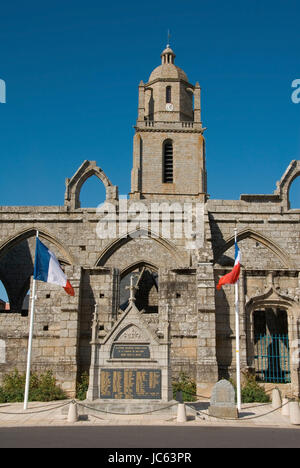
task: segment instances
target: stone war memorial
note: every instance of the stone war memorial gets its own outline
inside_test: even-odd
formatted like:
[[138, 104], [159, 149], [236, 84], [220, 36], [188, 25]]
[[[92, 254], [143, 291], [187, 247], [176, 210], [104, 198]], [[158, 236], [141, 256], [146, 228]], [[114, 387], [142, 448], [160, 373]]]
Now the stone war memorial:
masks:
[[212, 391], [212, 395], [209, 408], [209, 415], [214, 417], [228, 419], [233, 419], [238, 417], [238, 412], [236, 407], [235, 398], [235, 392], [234, 388], [231, 383], [227, 380], [222, 379], [215, 385]]
[[[133, 144], [133, 160], [130, 192], [127, 198], [119, 196], [118, 186], [101, 170], [101, 155], [91, 155], [74, 174], [67, 174], [64, 201], [61, 206], [0, 206], [0, 279], [7, 292], [10, 306], [0, 303], [0, 385], [4, 375], [16, 369], [25, 373], [30, 319], [28, 293], [32, 284], [35, 249], [35, 236], [38, 229], [41, 241], [56, 255], [75, 291], [75, 297], [71, 297], [57, 287], [38, 281], [31, 367], [33, 372], [52, 370], [59, 385], [73, 398], [76, 393], [76, 384], [84, 372], [89, 374], [88, 402], [108, 408], [127, 410], [127, 404], [165, 405], [172, 399], [172, 385], [183, 373], [197, 383], [197, 395], [211, 397], [213, 388], [220, 379], [236, 379], [235, 293], [233, 285], [225, 285], [220, 291], [215, 289], [220, 277], [231, 271], [234, 264], [234, 229], [242, 256], [239, 290], [240, 348], [241, 370], [254, 372], [260, 384], [278, 386], [284, 393], [299, 397], [300, 305], [300, 209], [291, 209], [289, 198], [291, 185], [300, 174], [300, 160], [292, 160], [283, 175], [279, 174], [272, 193], [260, 194], [241, 194], [238, 200], [214, 200], [214, 194], [208, 192], [206, 163], [205, 120], [200, 83], [191, 84], [186, 73], [178, 66], [174, 51], [168, 45], [146, 82], [141, 81], [138, 86], [138, 105]], [[97, 201], [99, 208], [82, 208], [80, 195], [83, 185], [94, 175], [105, 188], [105, 199]]]
[[[92, 329], [90, 378], [87, 399], [89, 404], [97, 403], [93, 406], [102, 408], [113, 413], [118, 409], [124, 413], [132, 411], [132, 404], [135, 400], [135, 407], [140, 410], [145, 408], [159, 410], [167, 405], [160, 406], [155, 403], [163, 403], [172, 400], [172, 387], [169, 354], [168, 327], [168, 312], [162, 316], [161, 324], [163, 332], [154, 332], [149, 327], [142, 314], [135, 305], [135, 301], [133, 277], [131, 277], [130, 295], [128, 306], [107, 335], [103, 339], [99, 338], [98, 308], [96, 305], [93, 321]], [[116, 400], [126, 400], [125, 404], [116, 405]], [[98, 404], [102, 401], [102, 405]]]

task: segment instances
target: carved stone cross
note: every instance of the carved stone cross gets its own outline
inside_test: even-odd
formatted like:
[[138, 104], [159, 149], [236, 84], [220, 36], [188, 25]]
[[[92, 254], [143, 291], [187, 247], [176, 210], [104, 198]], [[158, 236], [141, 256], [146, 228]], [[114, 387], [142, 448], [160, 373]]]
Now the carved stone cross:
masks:
[[129, 303], [135, 302], [136, 298], [135, 295], [137, 291], [139, 288], [136, 286], [134, 286], [134, 279], [133, 274], [130, 278], [130, 286], [126, 287], [130, 292]]

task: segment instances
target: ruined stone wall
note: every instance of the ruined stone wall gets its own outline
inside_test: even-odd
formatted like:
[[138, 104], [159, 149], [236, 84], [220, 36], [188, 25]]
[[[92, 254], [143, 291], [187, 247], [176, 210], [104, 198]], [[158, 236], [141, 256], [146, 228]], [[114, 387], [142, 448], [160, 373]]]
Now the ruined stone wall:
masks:
[[[0, 375], [13, 369], [25, 370], [29, 324], [27, 316], [21, 316], [21, 305], [30, 285], [33, 269], [35, 229], [39, 229], [41, 239], [58, 257], [76, 291], [76, 298], [71, 298], [57, 287], [38, 283], [32, 369], [41, 371], [52, 369], [59, 382], [71, 396], [75, 394], [76, 379], [81, 372], [89, 369], [91, 326], [95, 303], [99, 306], [100, 335], [104, 337], [119, 317], [119, 286], [121, 277], [141, 265], [149, 266], [159, 273], [158, 314], [145, 314], [145, 321], [155, 333], [161, 328], [162, 313], [168, 305], [169, 309], [172, 372], [175, 379], [182, 370], [197, 379], [200, 395], [206, 384], [219, 378], [235, 376], [235, 342], [234, 289], [229, 285], [216, 292], [217, 279], [231, 270], [234, 262], [234, 227], [238, 228], [238, 242], [242, 252], [242, 270], [240, 284], [240, 299], [241, 359], [243, 367], [251, 366], [253, 362], [252, 338], [253, 332], [253, 312], [264, 307], [281, 307], [288, 312], [289, 336], [295, 354], [299, 342], [300, 318], [299, 306], [300, 288], [300, 255], [299, 210], [289, 210], [287, 202], [275, 194], [268, 196], [242, 196], [240, 201], [208, 200], [199, 227], [202, 244], [194, 251], [185, 238], [168, 239], [161, 235], [154, 237], [127, 237], [117, 234], [117, 238], [102, 239], [97, 235], [96, 228], [101, 215], [94, 209], [72, 209], [79, 194], [70, 190], [64, 207], [0, 207], [0, 278], [6, 286], [12, 306], [11, 313], [0, 311]], [[292, 385], [296, 393], [299, 389], [299, 363], [292, 366]], [[175, 226], [176, 216], [171, 213], [171, 227]], [[83, 178], [90, 171], [85, 162]], [[117, 190], [108, 184], [108, 193]], [[147, 226], [140, 233], [149, 234]], [[117, 211], [120, 205], [114, 200]]]
[[88, 372], [91, 360], [91, 349], [90, 345], [91, 339], [91, 328], [95, 306], [95, 304], [99, 305], [98, 310], [100, 335], [104, 336], [109, 331], [116, 320], [118, 315], [118, 301], [119, 293], [118, 284], [115, 279], [119, 272], [113, 269], [101, 267], [97, 268], [83, 269], [82, 275], [78, 331], [79, 332], [78, 355], [78, 374], [80, 375], [84, 372]]
[[[265, 197], [259, 196], [242, 196], [240, 201], [210, 200], [208, 206], [214, 257], [215, 283], [222, 276], [230, 271], [234, 263], [234, 228], [238, 229], [238, 242], [242, 255], [242, 273], [239, 289], [240, 300], [241, 362], [243, 367], [252, 366], [254, 362], [253, 353], [253, 313], [255, 309], [265, 310], [267, 306], [286, 309], [289, 319], [289, 338], [290, 344], [299, 339], [298, 333], [295, 329], [294, 323], [299, 323], [300, 317], [300, 281], [299, 269], [300, 261], [300, 210], [287, 210], [285, 201], [274, 196]], [[227, 285], [220, 291], [216, 291], [216, 326], [217, 356], [219, 371], [219, 376], [227, 378], [235, 374], [235, 303], [234, 287]], [[299, 373], [299, 363], [292, 363], [292, 373]]]
[[[0, 207], [0, 277], [7, 289], [12, 307], [10, 314], [0, 312], [0, 333], [2, 361], [0, 367], [0, 376], [16, 368], [24, 372], [26, 367], [29, 325], [29, 316], [21, 317], [21, 305], [32, 280], [35, 246], [35, 235], [38, 228], [40, 238], [58, 257], [71, 283], [75, 289], [75, 298], [70, 297], [59, 287], [37, 282], [37, 295], [32, 360], [32, 370], [42, 372], [51, 369], [60, 384], [71, 396], [75, 395], [76, 380], [83, 371], [88, 371], [90, 363], [90, 347], [92, 318], [95, 304], [99, 305], [100, 335], [105, 336], [119, 316], [119, 285], [121, 273], [136, 264], [153, 264], [158, 269], [162, 267], [172, 268], [188, 266], [189, 256], [185, 251], [183, 239], [179, 239], [177, 244], [162, 239], [140, 238], [129, 238], [128, 242], [115, 243], [115, 239], [99, 239], [96, 229], [100, 217], [94, 209], [81, 209], [71, 210], [66, 207]], [[159, 318], [150, 313], [145, 319], [154, 330], [159, 326]], [[185, 292], [188, 297], [192, 288]], [[177, 313], [173, 321], [179, 320]], [[189, 353], [195, 355], [195, 349]], [[179, 333], [184, 336], [184, 330]], [[182, 288], [178, 282], [178, 289]]]
[[24, 362], [26, 359], [26, 353], [27, 343], [26, 336], [28, 336], [29, 322], [28, 317], [22, 317], [19, 315], [2, 312], [0, 314], [0, 348], [1, 346], [0, 355], [0, 385], [2, 382], [4, 375], [14, 369], [18, 369], [20, 371], [24, 371]]
[[195, 270], [183, 271], [177, 273], [164, 270], [160, 270], [159, 294], [161, 306], [169, 305], [170, 329], [169, 329], [171, 344], [171, 362], [173, 379], [177, 379], [182, 371], [196, 380], [197, 372], [197, 318], [196, 297], [197, 291]]

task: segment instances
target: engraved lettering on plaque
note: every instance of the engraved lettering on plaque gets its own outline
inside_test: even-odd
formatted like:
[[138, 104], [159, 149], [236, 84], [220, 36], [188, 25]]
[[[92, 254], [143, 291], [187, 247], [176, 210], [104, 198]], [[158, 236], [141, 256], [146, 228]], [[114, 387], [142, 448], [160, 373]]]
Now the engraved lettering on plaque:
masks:
[[101, 396], [110, 398], [109, 397], [111, 390], [111, 377], [110, 373], [106, 371], [102, 371], [101, 376]]
[[161, 399], [161, 369], [106, 369], [101, 371], [101, 387], [100, 397], [104, 399]]
[[134, 386], [134, 376], [132, 371], [128, 370], [124, 370], [124, 398], [130, 399], [132, 397]]
[[114, 344], [112, 350], [112, 358], [125, 359], [149, 359], [150, 357], [150, 350], [148, 345], [134, 345], [136, 344], [131, 345], [123, 344], [125, 345], [118, 344]]
[[146, 373], [141, 371], [137, 371], [136, 376], [136, 394], [139, 395], [145, 395], [146, 391], [145, 392], [145, 387]]

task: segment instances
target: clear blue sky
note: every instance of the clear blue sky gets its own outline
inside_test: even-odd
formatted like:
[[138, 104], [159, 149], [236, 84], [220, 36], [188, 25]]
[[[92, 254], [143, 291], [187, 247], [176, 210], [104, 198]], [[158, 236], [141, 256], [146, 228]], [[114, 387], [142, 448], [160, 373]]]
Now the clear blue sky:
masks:
[[[0, 104], [0, 153], [1, 161], [0, 184], [0, 205], [63, 205], [66, 176], [70, 178], [85, 159], [96, 160], [122, 194], [129, 192], [132, 161], [132, 141], [137, 113], [138, 83], [142, 78], [146, 83], [152, 70], [160, 64], [160, 54], [167, 41], [167, 29], [171, 30], [171, 44], [176, 54], [176, 64], [184, 69], [192, 83], [199, 81], [202, 88], [203, 122], [207, 129], [207, 161], [209, 192], [212, 198], [238, 199], [241, 193], [270, 193], [292, 159], [300, 159], [300, 104], [293, 104], [291, 82], [300, 77], [300, 0], [236, 0], [222, 1], [182, 0], [142, 2], [116, 0], [112, 2], [65, 0], [25, 1], [16, 0], [12, 2], [2, 2], [0, 13], [0, 76], [7, 84], [7, 104]], [[83, 193], [84, 203], [94, 206], [99, 202], [95, 184], [90, 182]], [[299, 178], [293, 186], [293, 199], [300, 198]]]

